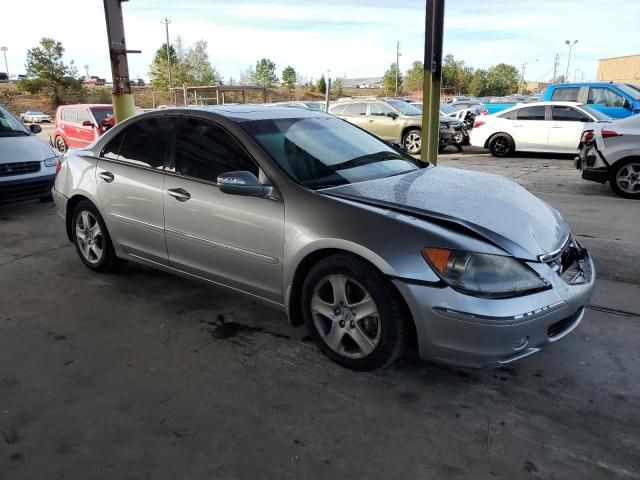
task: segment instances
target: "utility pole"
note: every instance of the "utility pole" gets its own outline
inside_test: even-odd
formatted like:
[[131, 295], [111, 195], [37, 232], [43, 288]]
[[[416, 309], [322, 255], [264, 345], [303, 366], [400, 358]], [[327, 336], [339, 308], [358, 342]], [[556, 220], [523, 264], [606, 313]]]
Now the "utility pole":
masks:
[[426, 0], [425, 30], [424, 67], [423, 96], [423, 105], [421, 139], [421, 160], [436, 165], [439, 140], [439, 117], [442, 68], [442, 53], [445, 0]]
[[85, 78], [88, 78], [89, 76], [89, 67], [86, 63], [84, 66], [85, 74]]
[[525, 74], [527, 63], [528, 62], [524, 62], [521, 66], [521, 76], [518, 89], [518, 94], [519, 96], [522, 92], [522, 89], [524, 81]]
[[329, 113], [330, 93], [331, 83], [331, 79], [330, 74], [331, 70], [329, 69], [327, 72], [326, 90], [325, 95], [325, 112]]
[[552, 83], [555, 83], [557, 74], [557, 70], [559, 65], [559, 54], [557, 53], [555, 57], [554, 64], [553, 75], [552, 79]]
[[579, 68], [574, 71], [574, 84], [577, 80], [577, 73], [582, 71]]
[[113, 79], [113, 90], [112, 95], [115, 121], [119, 122], [135, 114], [135, 104], [131, 89], [128, 67], [127, 53], [142, 53], [138, 50], [127, 50], [126, 45], [121, 3], [128, 0], [104, 0], [105, 17], [106, 21], [111, 68]]
[[168, 75], [168, 87], [170, 91], [172, 86], [171, 62], [170, 50], [169, 35], [169, 30], [168, 25], [172, 22], [166, 16], [160, 23], [165, 25], [166, 35], [166, 47], [167, 53]]
[[6, 53], [8, 49], [6, 46], [2, 46], [1, 48], [0, 46], [0, 51], [2, 51], [4, 55], [5, 68], [6, 70], [7, 78], [9, 78], [9, 70], [7, 60]]
[[571, 55], [572, 47], [576, 45], [578, 42], [578, 40], [574, 40], [572, 43], [570, 40], [565, 40], [565, 44], [569, 46], [569, 50], [567, 62], [566, 72], [565, 79], [565, 83], [569, 83], [569, 72]]
[[401, 55], [399, 49], [400, 42], [398, 41], [397, 40], [396, 51], [396, 59], [395, 90], [395, 97], [398, 97], [399, 79], [399, 56]]

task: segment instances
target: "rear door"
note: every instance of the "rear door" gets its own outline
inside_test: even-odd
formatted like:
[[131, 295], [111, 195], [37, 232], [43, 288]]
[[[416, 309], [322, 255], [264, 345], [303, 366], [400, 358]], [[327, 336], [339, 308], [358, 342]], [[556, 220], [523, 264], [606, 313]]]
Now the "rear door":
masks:
[[625, 106], [625, 98], [613, 89], [607, 86], [600, 86], [596, 87], [589, 87], [588, 97], [586, 103], [597, 109], [607, 115], [614, 118], [624, 118], [629, 116], [630, 112]]
[[73, 108], [64, 108], [61, 112], [61, 123], [59, 127], [68, 146], [72, 148], [80, 147], [86, 145], [82, 140], [77, 127], [77, 110]]
[[104, 146], [96, 169], [98, 191], [106, 223], [113, 240], [130, 254], [162, 264], [167, 264], [167, 252], [165, 240], [163, 204], [164, 166], [168, 163], [170, 143], [180, 120], [176, 117], [161, 116], [143, 119], [128, 126]]
[[348, 104], [342, 113], [336, 115], [346, 120], [353, 124], [365, 129], [369, 130], [367, 112], [367, 104], [363, 102], [357, 102]]
[[256, 163], [236, 139], [217, 123], [200, 118], [186, 118], [175, 140], [172, 173], [167, 173], [164, 188], [166, 242], [171, 265], [178, 269], [230, 287], [254, 294], [278, 303], [282, 303], [282, 262], [284, 246], [284, 204], [279, 200], [224, 194], [217, 185], [218, 174], [235, 171], [250, 171], [266, 184], [268, 180]]
[[542, 105], [519, 108], [516, 112], [516, 118], [511, 124], [512, 134], [518, 150], [524, 149], [543, 150], [547, 148], [547, 143], [550, 126], [550, 122], [546, 121], [546, 107]]
[[549, 148], [555, 151], [565, 151], [569, 154], [577, 151], [578, 146], [585, 122], [591, 120], [586, 114], [575, 108], [570, 106], [561, 106], [553, 105], [551, 108], [551, 123], [549, 131], [548, 144]]

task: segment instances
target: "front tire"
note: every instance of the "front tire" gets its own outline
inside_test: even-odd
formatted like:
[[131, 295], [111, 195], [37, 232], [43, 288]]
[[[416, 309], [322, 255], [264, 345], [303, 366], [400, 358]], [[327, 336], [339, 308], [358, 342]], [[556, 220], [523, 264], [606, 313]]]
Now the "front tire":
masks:
[[68, 150], [68, 146], [65, 141], [61, 136], [56, 136], [54, 140], [54, 143], [56, 148], [59, 152], [63, 154]]
[[126, 262], [117, 258], [107, 228], [101, 215], [93, 203], [83, 200], [76, 205], [72, 214], [71, 223], [72, 238], [78, 255], [84, 264], [91, 270], [104, 273], [116, 271]]
[[512, 137], [509, 135], [504, 133], [495, 134], [489, 141], [488, 147], [492, 155], [498, 157], [506, 157], [512, 155], [515, 151], [515, 144]]
[[301, 298], [303, 317], [313, 339], [327, 357], [341, 365], [355, 370], [368, 371], [389, 365], [401, 356], [407, 340], [408, 332], [403, 301], [385, 276], [363, 259], [347, 254], [335, 254], [320, 261], [311, 269], [304, 281]]
[[409, 129], [403, 137], [402, 142], [403, 149], [408, 153], [412, 155], [420, 154], [421, 150], [421, 129]]
[[610, 174], [610, 187], [616, 194], [624, 198], [633, 199], [640, 199], [640, 158], [633, 158], [617, 162], [614, 164]]

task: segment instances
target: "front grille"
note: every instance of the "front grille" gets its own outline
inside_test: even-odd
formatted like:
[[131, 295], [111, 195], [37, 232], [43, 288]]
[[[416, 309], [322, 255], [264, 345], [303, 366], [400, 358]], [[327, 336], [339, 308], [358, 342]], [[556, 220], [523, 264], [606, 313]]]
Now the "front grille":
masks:
[[547, 334], [549, 338], [553, 338], [558, 336], [570, 328], [576, 321], [580, 316], [583, 310], [584, 309], [580, 309], [574, 314], [566, 318], [552, 324], [548, 327]]
[[0, 177], [3, 177], [19, 175], [34, 173], [40, 171], [41, 166], [41, 162], [17, 162], [11, 163], [0, 164]]
[[53, 183], [53, 179], [46, 179], [42, 180], [38, 179], [30, 182], [11, 183], [7, 185], [3, 185], [0, 181], [0, 204], [4, 203], [13, 202], [24, 200], [35, 199], [47, 196], [51, 194], [51, 190]]

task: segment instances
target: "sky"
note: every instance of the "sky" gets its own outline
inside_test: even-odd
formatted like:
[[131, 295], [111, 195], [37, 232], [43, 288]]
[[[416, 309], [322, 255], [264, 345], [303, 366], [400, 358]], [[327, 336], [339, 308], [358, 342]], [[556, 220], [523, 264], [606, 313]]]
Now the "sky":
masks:
[[[292, 65], [302, 77], [316, 78], [330, 70], [331, 76], [362, 77], [381, 76], [395, 59], [396, 42], [400, 42], [400, 69], [405, 72], [414, 61], [423, 59], [425, 0], [131, 0], [123, 4], [127, 46], [143, 53], [129, 55], [130, 77], [148, 79], [148, 70], [155, 51], [165, 40], [165, 29], [160, 20], [166, 16], [172, 21], [169, 27], [170, 39], [181, 36], [186, 46], [202, 38], [207, 41], [210, 60], [226, 79], [239, 77], [240, 72], [264, 56], [276, 62], [278, 76], [286, 65]], [[533, 81], [546, 81], [552, 76], [555, 55], [559, 54], [559, 73], [566, 73], [568, 48], [564, 40], [579, 40], [572, 51], [569, 80], [592, 80], [596, 78], [598, 59], [640, 53], [640, 42], [637, 33], [640, 16], [640, 0], [458, 0], [446, 0], [444, 54], [451, 54], [477, 69], [503, 62], [519, 66], [526, 62], [526, 79]], [[46, 35], [64, 43], [66, 61], [73, 60], [81, 73], [88, 64], [90, 74], [111, 79], [103, 4], [102, 0], [3, 0], [0, 9], [0, 46], [6, 46], [9, 73], [24, 73], [25, 53]], [[0, 72], [5, 70], [4, 59], [0, 56]]]

